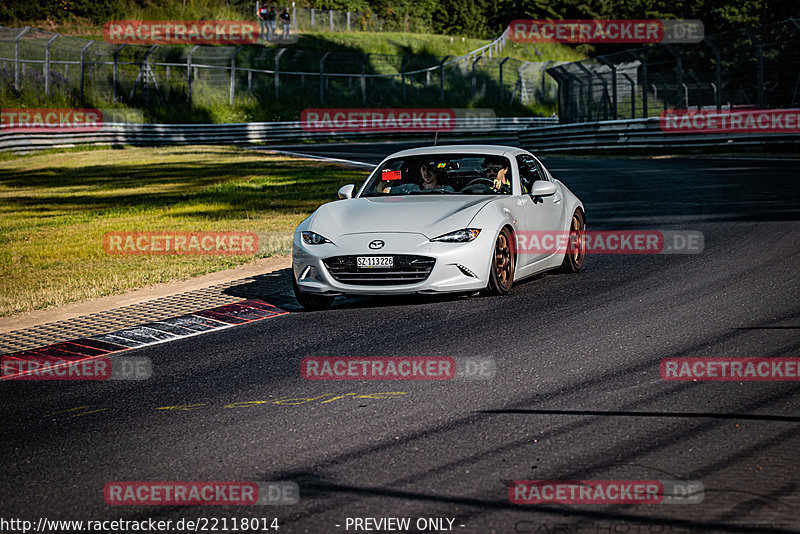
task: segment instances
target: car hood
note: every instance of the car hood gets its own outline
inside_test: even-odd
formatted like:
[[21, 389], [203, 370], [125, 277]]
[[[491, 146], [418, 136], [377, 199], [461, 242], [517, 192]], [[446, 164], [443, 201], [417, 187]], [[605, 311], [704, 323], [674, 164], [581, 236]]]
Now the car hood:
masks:
[[469, 223], [482, 207], [494, 200], [493, 196], [446, 195], [433, 194], [401, 196], [355, 198], [331, 202], [320, 207], [315, 213], [308, 228], [332, 240], [339, 236], [347, 234], [381, 232], [399, 232], [418, 233], [430, 238], [463, 228]]

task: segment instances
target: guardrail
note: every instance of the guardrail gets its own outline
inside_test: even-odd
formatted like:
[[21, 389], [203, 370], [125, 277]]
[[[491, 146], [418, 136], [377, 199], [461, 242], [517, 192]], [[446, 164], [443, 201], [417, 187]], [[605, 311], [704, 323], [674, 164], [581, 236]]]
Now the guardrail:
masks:
[[784, 133], [732, 133], [718, 132], [678, 133], [661, 131], [658, 117], [654, 118], [577, 123], [523, 130], [519, 135], [520, 146], [536, 153], [543, 152], [585, 152], [603, 150], [617, 151], [651, 149], [702, 149], [726, 147], [733, 149], [740, 147], [762, 147], [780, 145], [800, 144], [800, 134]]
[[[14, 151], [23, 152], [40, 149], [60, 148], [87, 145], [127, 145], [138, 146], [204, 144], [235, 144], [280, 143], [318, 139], [344, 139], [370, 137], [401, 137], [430, 135], [432, 140], [435, 132], [311, 132], [302, 130], [300, 122], [285, 122], [226, 124], [127, 124], [113, 123], [104, 125], [100, 130], [91, 132], [72, 132], [68, 131], [33, 133], [0, 132], [0, 152]], [[472, 119], [455, 118], [455, 131], [440, 132], [440, 135], [470, 136], [475, 135], [514, 135], [528, 127], [550, 126], [557, 123], [557, 117], [496, 117], [492, 127], [482, 127]]]

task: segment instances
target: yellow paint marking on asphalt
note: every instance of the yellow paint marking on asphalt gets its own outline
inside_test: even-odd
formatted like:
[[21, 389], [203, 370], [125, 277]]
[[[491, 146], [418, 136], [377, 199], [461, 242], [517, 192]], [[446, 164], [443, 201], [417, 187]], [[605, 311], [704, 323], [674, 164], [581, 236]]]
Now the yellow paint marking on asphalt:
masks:
[[[398, 396], [407, 395], [409, 392], [386, 392], [384, 393], [376, 393], [360, 395], [354, 398], [382, 399], [393, 398]], [[385, 395], [391, 395], [391, 397], [385, 397]]]
[[[408, 392], [383, 392], [366, 394], [348, 393], [340, 395], [332, 393], [311, 397], [280, 398], [273, 400], [236, 401], [223, 406], [224, 409], [249, 408], [264, 404], [271, 404], [291, 406], [295, 406], [322, 399], [320, 405], [349, 397], [355, 399], [374, 399], [378, 400], [395, 398], [408, 394]], [[97, 408], [87, 405], [72, 408], [54, 411], [41, 416], [43, 418], [63, 415], [71, 418], [106, 411], [116, 406]], [[191, 411], [208, 406], [208, 403], [189, 404], [155, 407], [154, 410], [177, 411]], [[79, 410], [91, 410], [81, 412]]]
[[72, 418], [86, 415], [103, 411], [107, 410], [107, 408], [103, 408], [99, 409], [87, 412], [79, 413], [69, 416]]
[[[324, 394], [317, 397], [309, 398], [296, 398], [282, 399], [278, 401], [273, 402], [273, 404], [290, 405], [297, 405], [301, 404], [336, 394]], [[287, 402], [290, 401], [299, 401], [301, 402]]]
[[240, 402], [235, 402], [224, 406], [224, 408], [248, 408], [256, 405], [268, 403], [272, 401], [238, 401]]
[[171, 406], [157, 407], [156, 410], [164, 410], [185, 411], [189, 411], [206, 405], [206, 403], [201, 403], [197, 404], [179, 405]]
[[322, 404], [334, 401], [335, 400], [343, 398], [346, 396], [351, 395], [357, 395], [353, 393], [348, 393], [342, 396], [338, 396], [331, 399], [326, 400], [321, 402], [321, 404]]
[[42, 417], [49, 417], [66, 413], [84, 409], [89, 408], [89, 406], [81, 406], [77, 407], [68, 409], [60, 410], [43, 415]]

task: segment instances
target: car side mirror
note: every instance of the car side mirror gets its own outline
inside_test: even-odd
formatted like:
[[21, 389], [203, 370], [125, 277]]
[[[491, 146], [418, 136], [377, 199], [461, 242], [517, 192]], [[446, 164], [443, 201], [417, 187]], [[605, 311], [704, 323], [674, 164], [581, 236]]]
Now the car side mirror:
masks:
[[532, 190], [530, 194], [534, 197], [550, 196], [556, 193], [557, 188], [555, 183], [543, 180], [536, 180], [533, 184]]
[[347, 199], [352, 198], [354, 189], [355, 188], [354, 184], [348, 184], [341, 187], [338, 191], [338, 197], [341, 199]]

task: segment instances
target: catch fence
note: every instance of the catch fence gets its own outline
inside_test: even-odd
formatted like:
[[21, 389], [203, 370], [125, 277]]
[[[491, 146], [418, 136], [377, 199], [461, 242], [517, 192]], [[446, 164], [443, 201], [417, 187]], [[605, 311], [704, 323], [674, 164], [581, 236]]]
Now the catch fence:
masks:
[[562, 123], [588, 122], [656, 116], [668, 109], [725, 109], [745, 107], [766, 108], [792, 108], [800, 105], [800, 48], [796, 45], [800, 38], [800, 21], [793, 19], [782, 22], [707, 36], [700, 43], [655, 45], [551, 67], [546, 70], [559, 84], [558, 100], [559, 116]]
[[[305, 51], [286, 47], [253, 45], [235, 46], [172, 46], [112, 45], [103, 41], [81, 39], [28, 28], [0, 28], [0, 79], [11, 81], [16, 91], [30, 91], [46, 97], [59, 92], [79, 103], [97, 105], [118, 103], [140, 107], [153, 104], [170, 105], [181, 102], [196, 103], [201, 101], [226, 103], [253, 102], [269, 105], [282, 102], [294, 110], [299, 105], [394, 107], [411, 104], [416, 106], [487, 107], [554, 103], [557, 86], [544, 72], [555, 62], [527, 62], [499, 56], [507, 37], [507, 32], [494, 41], [462, 56], [435, 56], [368, 54]], [[289, 120], [298, 118], [284, 115], [275, 119]]]

